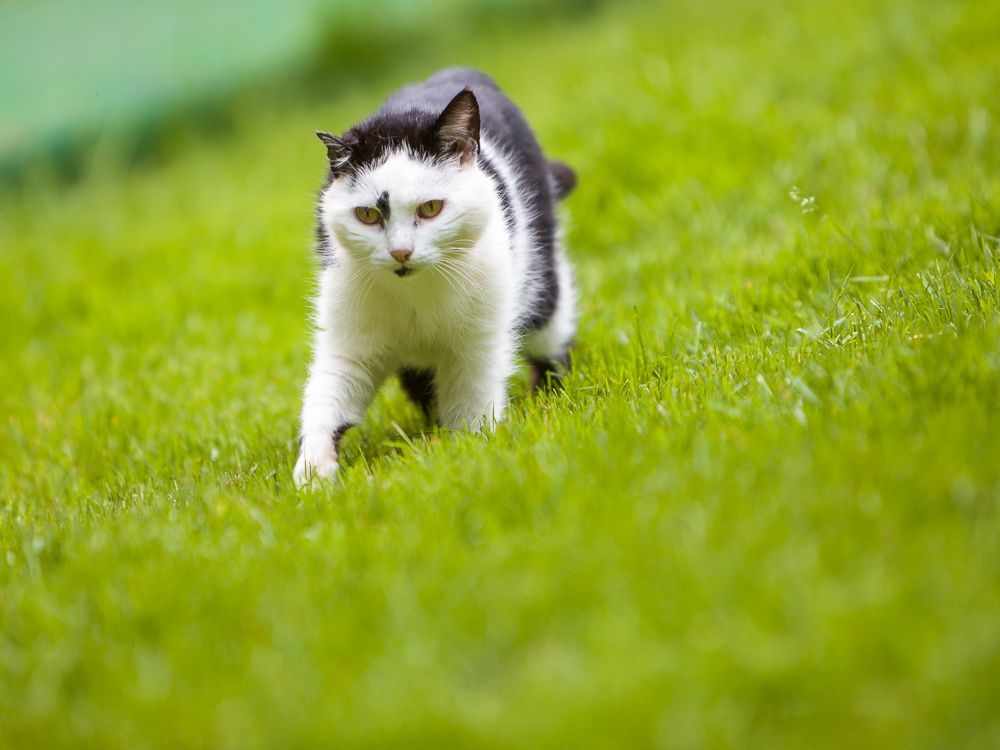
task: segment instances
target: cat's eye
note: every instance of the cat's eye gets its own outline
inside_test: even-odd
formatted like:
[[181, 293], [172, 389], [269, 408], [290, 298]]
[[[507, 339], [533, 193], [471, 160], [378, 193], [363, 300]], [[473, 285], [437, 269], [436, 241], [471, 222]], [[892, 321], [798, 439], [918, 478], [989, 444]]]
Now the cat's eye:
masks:
[[431, 200], [423, 203], [418, 206], [417, 211], [418, 215], [422, 218], [427, 219], [433, 218], [439, 214], [443, 207], [443, 200]]
[[377, 223], [381, 220], [381, 213], [377, 208], [368, 206], [355, 208], [354, 212], [357, 219], [364, 224], [369, 225], [373, 225]]

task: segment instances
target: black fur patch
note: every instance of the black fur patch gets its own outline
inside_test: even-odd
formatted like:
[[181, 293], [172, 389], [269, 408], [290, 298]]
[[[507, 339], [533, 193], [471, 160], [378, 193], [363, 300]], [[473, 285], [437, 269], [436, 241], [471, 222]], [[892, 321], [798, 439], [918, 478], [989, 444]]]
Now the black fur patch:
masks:
[[322, 218], [318, 216], [316, 224], [316, 235], [318, 252], [325, 264], [333, 261], [329, 250], [329, 238], [327, 230], [323, 223]]
[[508, 186], [492, 162], [484, 156], [480, 155], [478, 163], [480, 167], [493, 179], [496, 184], [508, 231], [513, 232], [516, 219], [514, 213]]
[[319, 199], [331, 184], [335, 178], [332, 168], [328, 168], [324, 182], [319, 191], [317, 198], [316, 221], [316, 227], [315, 231], [318, 245], [317, 251], [324, 265], [331, 265], [333, 262], [333, 255], [330, 250], [330, 239], [327, 230], [322, 221], [321, 206]]
[[548, 391], [560, 390], [565, 376], [569, 373], [571, 366], [571, 361], [568, 353], [553, 360], [537, 359], [529, 359], [529, 364], [532, 369], [532, 390], [540, 389]]
[[344, 435], [350, 428], [354, 426], [353, 424], [344, 424], [335, 430], [332, 437], [334, 447], [334, 451], [339, 461], [340, 451], [340, 444]]
[[558, 301], [559, 294], [558, 279], [555, 269], [554, 257], [550, 257], [546, 260], [538, 263], [538, 270], [543, 280], [543, 288], [535, 300], [532, 309], [532, 313], [522, 325], [522, 330], [526, 332], [541, 329], [548, 323], [555, 311]]
[[389, 197], [388, 192], [383, 191], [377, 200], [375, 206], [379, 211], [381, 215], [380, 222], [383, 226], [388, 222], [390, 215]]
[[429, 418], [435, 402], [436, 394], [434, 382], [434, 371], [430, 369], [421, 369], [405, 367], [399, 370], [399, 375], [401, 387], [413, 403], [421, 408]]
[[342, 175], [353, 180], [363, 170], [379, 163], [394, 151], [407, 151], [416, 158], [434, 161], [447, 157], [440, 148], [435, 128], [438, 113], [416, 110], [397, 112], [382, 109], [345, 133], [344, 140], [352, 144], [350, 156], [335, 172], [338, 177]]

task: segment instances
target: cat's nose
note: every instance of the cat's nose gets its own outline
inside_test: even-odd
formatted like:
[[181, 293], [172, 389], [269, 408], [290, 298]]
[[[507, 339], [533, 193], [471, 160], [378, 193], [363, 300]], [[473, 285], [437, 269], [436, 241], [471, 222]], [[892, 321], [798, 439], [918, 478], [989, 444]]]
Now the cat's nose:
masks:
[[406, 262], [413, 254], [413, 248], [409, 247], [402, 247], [390, 250], [390, 255], [401, 264]]

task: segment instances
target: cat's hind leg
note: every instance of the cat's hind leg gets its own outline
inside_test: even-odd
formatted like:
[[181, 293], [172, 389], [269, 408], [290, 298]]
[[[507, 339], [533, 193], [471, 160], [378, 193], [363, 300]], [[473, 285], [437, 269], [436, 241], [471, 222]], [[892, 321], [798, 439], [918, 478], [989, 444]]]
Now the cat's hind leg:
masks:
[[545, 325], [525, 335], [522, 341], [522, 352], [531, 367], [531, 390], [557, 388], [570, 369], [570, 348], [576, 333], [576, 305], [577, 295], [570, 267], [561, 250], [557, 254], [556, 264], [557, 298], [555, 310]]

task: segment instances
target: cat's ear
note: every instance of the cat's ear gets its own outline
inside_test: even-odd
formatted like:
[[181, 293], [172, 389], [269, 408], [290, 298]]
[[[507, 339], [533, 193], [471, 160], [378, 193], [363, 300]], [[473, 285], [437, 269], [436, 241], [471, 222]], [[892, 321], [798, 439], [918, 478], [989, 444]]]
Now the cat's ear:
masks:
[[478, 156], [480, 136], [480, 115], [478, 101], [470, 88], [467, 87], [452, 99], [437, 120], [435, 130], [439, 146], [446, 155], [458, 156], [463, 165]]
[[331, 169], [335, 172], [342, 168], [350, 158], [351, 154], [351, 145], [347, 140], [334, 136], [330, 133], [319, 131], [315, 131], [318, 138], [326, 145], [328, 158], [330, 163]]

